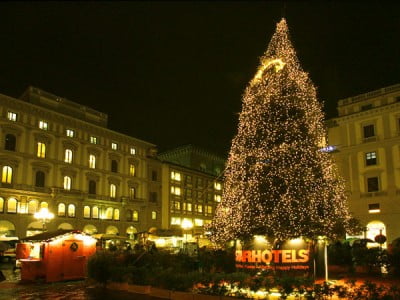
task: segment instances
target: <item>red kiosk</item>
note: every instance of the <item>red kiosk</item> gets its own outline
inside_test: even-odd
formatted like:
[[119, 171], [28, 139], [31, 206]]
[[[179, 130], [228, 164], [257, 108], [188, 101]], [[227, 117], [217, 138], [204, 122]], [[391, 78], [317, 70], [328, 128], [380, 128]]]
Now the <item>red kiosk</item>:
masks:
[[46, 232], [21, 239], [22, 243], [17, 244], [16, 257], [19, 260], [21, 268], [21, 281], [32, 281], [42, 279], [46, 282], [52, 282], [85, 278], [86, 274], [86, 267], [88, 259], [96, 250], [96, 239], [82, 232], [75, 230], [56, 230], [58, 231]]

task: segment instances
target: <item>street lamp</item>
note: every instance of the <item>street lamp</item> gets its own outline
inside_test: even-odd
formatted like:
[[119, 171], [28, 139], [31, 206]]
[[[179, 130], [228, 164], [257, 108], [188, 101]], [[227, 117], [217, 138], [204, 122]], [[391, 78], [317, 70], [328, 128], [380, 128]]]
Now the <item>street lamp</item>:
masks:
[[47, 230], [46, 227], [46, 223], [47, 223], [54, 218], [54, 214], [50, 212], [49, 211], [47, 208], [41, 208], [39, 211], [34, 214], [34, 218], [41, 221], [42, 223], [43, 228], [43, 232]]
[[[184, 231], [186, 231], [187, 231], [193, 228], [193, 222], [188, 219], [184, 219], [182, 222], [181, 226]], [[186, 244], [187, 242], [187, 234], [188, 236], [187, 232], [186, 233]]]

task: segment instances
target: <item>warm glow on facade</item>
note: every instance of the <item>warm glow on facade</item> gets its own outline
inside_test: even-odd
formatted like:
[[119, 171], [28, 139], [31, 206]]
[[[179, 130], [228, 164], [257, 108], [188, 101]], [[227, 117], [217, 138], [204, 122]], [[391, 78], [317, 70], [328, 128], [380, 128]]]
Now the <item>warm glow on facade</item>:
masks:
[[12, 182], [12, 168], [9, 166], [4, 166], [2, 169], [2, 183], [11, 184]]

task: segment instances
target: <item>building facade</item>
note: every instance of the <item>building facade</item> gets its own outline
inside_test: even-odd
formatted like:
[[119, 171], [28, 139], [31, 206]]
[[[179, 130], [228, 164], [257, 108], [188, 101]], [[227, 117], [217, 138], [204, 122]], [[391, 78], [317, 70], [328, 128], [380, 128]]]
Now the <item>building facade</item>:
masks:
[[222, 193], [222, 178], [221, 176], [225, 166], [225, 160], [222, 158], [209, 152], [190, 145], [188, 145], [160, 154], [159, 158], [162, 162], [162, 197], [163, 201], [162, 210], [162, 228], [171, 229], [176, 232], [181, 229], [185, 232], [185, 225], [187, 228], [187, 233], [190, 237], [197, 236], [203, 236], [204, 232], [204, 225], [210, 224], [215, 211], [216, 205], [221, 201]]
[[338, 117], [328, 121], [328, 142], [333, 150], [333, 155], [339, 170], [346, 182], [347, 187], [350, 211], [358, 218], [365, 227], [365, 235], [372, 240], [380, 233], [385, 234], [389, 243], [400, 236], [400, 84], [399, 84], [338, 101]]
[[34, 218], [34, 213], [45, 207], [56, 216], [46, 225], [49, 230], [62, 229], [76, 229], [91, 233], [106, 233], [124, 236], [131, 235], [136, 232], [147, 231], [161, 226], [161, 164], [156, 157], [156, 148], [153, 144], [107, 129], [107, 115], [71, 101], [51, 94], [37, 88], [30, 87], [19, 100], [0, 94], [0, 168], [1, 172], [0, 201], [0, 235], [17, 236], [21, 237], [43, 231], [43, 222]]

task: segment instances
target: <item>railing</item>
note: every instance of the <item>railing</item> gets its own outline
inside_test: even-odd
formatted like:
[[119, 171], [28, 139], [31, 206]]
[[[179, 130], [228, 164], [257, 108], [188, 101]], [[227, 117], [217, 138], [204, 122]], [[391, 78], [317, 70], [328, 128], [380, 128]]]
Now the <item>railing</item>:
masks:
[[381, 191], [379, 192], [373, 192], [363, 193], [360, 195], [362, 198], [377, 197], [383, 196], [387, 196], [387, 192]]
[[400, 84], [396, 84], [388, 87], [362, 94], [357, 96], [339, 100], [338, 104], [340, 104], [337, 106], [341, 106], [350, 104], [372, 98], [392, 92], [400, 91]]

